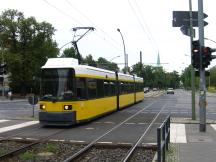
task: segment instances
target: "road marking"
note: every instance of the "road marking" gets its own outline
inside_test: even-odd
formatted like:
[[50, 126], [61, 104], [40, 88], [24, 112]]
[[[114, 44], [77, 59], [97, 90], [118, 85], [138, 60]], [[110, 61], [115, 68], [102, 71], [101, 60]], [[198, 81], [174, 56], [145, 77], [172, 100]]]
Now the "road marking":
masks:
[[84, 143], [85, 141], [72, 140], [68, 140], [72, 143], [76, 143], [74, 142], [79, 143]]
[[112, 142], [98, 142], [96, 143], [105, 144], [112, 144]]
[[1, 121], [0, 119], [0, 123], [6, 122], [10, 120], [6, 120], [2, 119]]
[[130, 125], [137, 124], [135, 123], [126, 123], [124, 124]]
[[125, 145], [131, 145], [132, 143], [120, 142], [116, 144]]
[[170, 132], [170, 142], [173, 143], [187, 143], [186, 137], [185, 124], [171, 124], [170, 127], [171, 131]]
[[103, 123], [107, 124], [116, 124], [114, 122], [108, 121]]
[[213, 129], [216, 130], [216, 124], [210, 124]]
[[88, 130], [92, 130], [96, 128], [89, 127], [84, 129]]
[[36, 124], [40, 123], [38, 122], [40, 121], [31, 121], [23, 123], [10, 126], [6, 127], [0, 128], [0, 133], [2, 133], [13, 130], [25, 127], [30, 126]]
[[103, 122], [94, 122], [92, 123], [100, 124]]

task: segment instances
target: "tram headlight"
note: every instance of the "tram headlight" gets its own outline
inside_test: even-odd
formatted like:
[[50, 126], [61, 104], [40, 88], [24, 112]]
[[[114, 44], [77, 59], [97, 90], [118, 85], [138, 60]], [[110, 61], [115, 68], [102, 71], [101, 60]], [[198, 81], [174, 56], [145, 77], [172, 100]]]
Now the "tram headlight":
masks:
[[40, 109], [43, 110], [45, 110], [46, 106], [44, 105], [40, 105]]
[[72, 110], [72, 105], [64, 105], [64, 110]]

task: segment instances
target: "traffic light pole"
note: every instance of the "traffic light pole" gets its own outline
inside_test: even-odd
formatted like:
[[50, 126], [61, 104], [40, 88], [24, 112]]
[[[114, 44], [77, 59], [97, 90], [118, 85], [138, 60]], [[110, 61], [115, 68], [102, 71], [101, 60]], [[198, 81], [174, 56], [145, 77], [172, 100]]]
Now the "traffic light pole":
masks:
[[190, 13], [189, 11], [190, 21], [190, 36], [191, 52], [191, 87], [192, 89], [191, 94], [191, 98], [192, 114], [192, 120], [196, 120], [196, 116], [195, 103], [195, 71], [193, 65], [193, 60], [192, 58], [193, 54], [192, 50], [193, 34], [194, 36], [193, 29], [193, 25], [192, 10], [192, 4], [191, 0], [189, 0], [189, 9]]
[[203, 0], [198, 0], [198, 19], [199, 33], [200, 53], [200, 79], [199, 90], [200, 88], [199, 97], [199, 112], [200, 120], [199, 131], [202, 132], [206, 132], [206, 91], [205, 74], [205, 67], [203, 67], [202, 62], [202, 47], [204, 47], [204, 24], [203, 17], [204, 19], [203, 10]]

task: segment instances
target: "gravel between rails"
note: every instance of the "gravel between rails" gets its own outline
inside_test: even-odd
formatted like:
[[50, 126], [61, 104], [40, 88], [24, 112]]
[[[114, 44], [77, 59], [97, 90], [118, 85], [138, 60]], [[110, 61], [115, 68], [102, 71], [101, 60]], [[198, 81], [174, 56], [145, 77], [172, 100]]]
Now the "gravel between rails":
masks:
[[[97, 146], [95, 147], [94, 147], [84, 155], [76, 160], [74, 161], [77, 162], [121, 162], [122, 158], [124, 158], [127, 153], [129, 149], [128, 147], [115, 147], [117, 148], [111, 147]], [[136, 150], [133, 154], [130, 160], [132, 162], [152, 162], [153, 159], [155, 154], [155, 149], [146, 149], [142, 147], [137, 149]]]
[[[47, 143], [42, 143], [38, 145], [34, 146], [30, 149], [27, 152], [31, 153], [31, 157], [27, 158], [24, 159], [20, 156], [26, 153], [21, 153], [9, 159], [4, 160], [4, 162], [57, 162], [64, 161], [68, 156], [73, 154], [77, 152], [86, 145], [80, 144], [76, 144], [68, 142], [45, 142]], [[122, 159], [127, 153], [130, 147], [120, 146], [115, 146], [97, 145], [99, 146], [94, 146], [85, 154], [75, 161], [76, 162], [120, 162]], [[140, 147], [135, 150], [130, 160], [132, 162], [152, 162], [152, 160], [155, 154], [155, 149], [147, 149], [144, 147]], [[6, 149], [8, 150], [26, 143], [25, 142], [7, 141], [8, 142], [0, 143], [2, 150]]]
[[[32, 147], [27, 151], [19, 154], [15, 156], [8, 159], [4, 160], [4, 162], [60, 162], [65, 160], [65, 158], [74, 153], [75, 153], [85, 146], [80, 144], [75, 144], [67, 142], [47, 142], [45, 143], [41, 143]], [[24, 158], [22, 158], [23, 156], [26, 152], [28, 152], [28, 156]], [[10, 145], [8, 144], [9, 145], [5, 146], [6, 148]]]

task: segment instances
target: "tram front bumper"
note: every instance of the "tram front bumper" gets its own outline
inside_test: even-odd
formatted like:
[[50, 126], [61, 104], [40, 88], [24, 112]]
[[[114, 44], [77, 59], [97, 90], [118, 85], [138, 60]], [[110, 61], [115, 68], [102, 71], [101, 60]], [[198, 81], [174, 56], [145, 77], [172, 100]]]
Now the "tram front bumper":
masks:
[[42, 125], [51, 125], [55, 126], [53, 125], [59, 126], [57, 125], [67, 126], [76, 124], [76, 112], [39, 112], [39, 120]]

